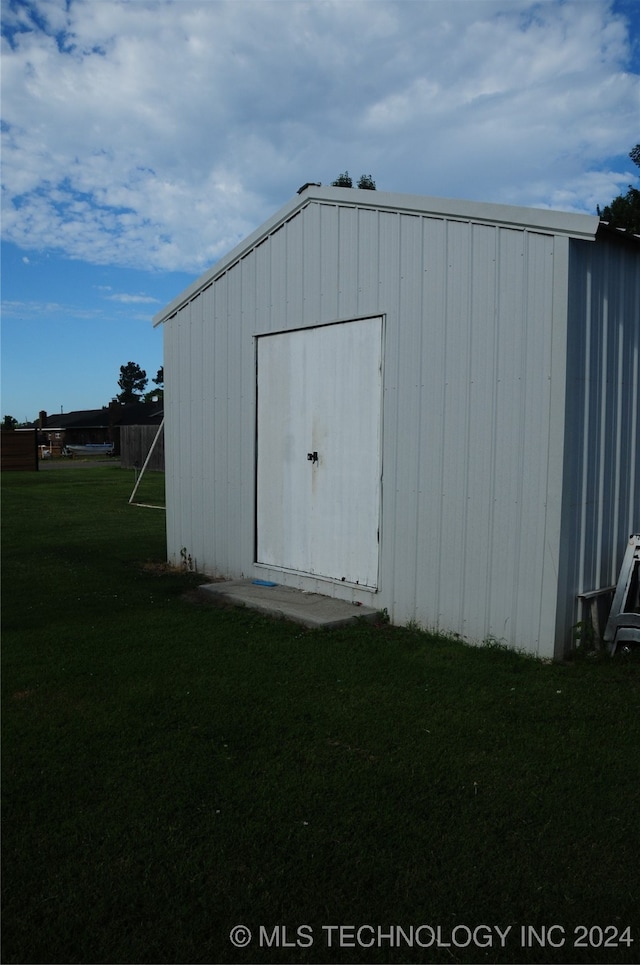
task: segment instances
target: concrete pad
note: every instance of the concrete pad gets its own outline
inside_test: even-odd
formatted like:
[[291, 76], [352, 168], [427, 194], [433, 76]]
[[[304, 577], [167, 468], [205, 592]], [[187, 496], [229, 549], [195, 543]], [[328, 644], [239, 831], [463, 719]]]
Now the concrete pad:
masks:
[[315, 593], [311, 593], [277, 584], [273, 586], [241, 580], [199, 585], [198, 590], [202, 595], [212, 601], [222, 601], [233, 605], [244, 606], [269, 615], [286, 619], [313, 628], [334, 628], [344, 626], [363, 618], [371, 622], [375, 621], [378, 611], [373, 608], [340, 600]]

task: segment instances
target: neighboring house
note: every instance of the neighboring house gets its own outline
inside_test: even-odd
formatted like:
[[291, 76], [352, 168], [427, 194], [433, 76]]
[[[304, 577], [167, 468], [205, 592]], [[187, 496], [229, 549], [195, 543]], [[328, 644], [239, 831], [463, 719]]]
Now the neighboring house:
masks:
[[84, 410], [49, 416], [44, 411], [40, 413], [37, 425], [38, 431], [38, 442], [41, 454], [50, 452], [54, 455], [59, 455], [67, 446], [82, 445], [109, 444], [113, 446], [113, 455], [120, 456], [121, 428], [125, 426], [158, 426], [162, 420], [163, 414], [162, 404], [138, 402], [124, 404], [113, 402], [108, 406], [93, 410]]
[[574, 644], [573, 626], [585, 616], [579, 596], [615, 584], [630, 533], [640, 531], [640, 239], [606, 227], [595, 216], [310, 185], [173, 301], [154, 321], [164, 326], [167, 529], [169, 559], [176, 563], [187, 553], [201, 571], [216, 576], [272, 581], [378, 607], [399, 625], [411, 621], [476, 642], [491, 638], [542, 657], [564, 657]]

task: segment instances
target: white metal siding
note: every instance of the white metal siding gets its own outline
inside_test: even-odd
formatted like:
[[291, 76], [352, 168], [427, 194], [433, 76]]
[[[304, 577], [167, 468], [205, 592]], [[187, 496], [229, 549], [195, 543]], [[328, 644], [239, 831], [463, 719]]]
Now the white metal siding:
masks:
[[571, 272], [570, 276], [565, 475], [562, 546], [563, 551], [561, 600], [566, 604], [559, 614], [559, 638], [566, 651], [571, 641], [566, 630], [585, 616], [578, 607], [577, 594], [615, 585], [630, 534], [640, 532], [640, 255], [637, 246], [604, 236], [594, 245], [579, 241], [571, 241]]
[[388, 277], [394, 293], [384, 303], [389, 310], [385, 388], [385, 428], [382, 575], [381, 586], [385, 604], [397, 623], [411, 619], [472, 639], [491, 637], [547, 655], [552, 648], [556, 598], [544, 589], [547, 532], [546, 497], [549, 445], [554, 238], [545, 235], [467, 223], [402, 216], [398, 217], [398, 265], [391, 259]]
[[311, 201], [229, 260], [207, 289], [179, 307], [166, 323], [166, 350], [168, 533], [170, 556], [178, 562], [181, 550], [207, 572], [232, 577], [266, 575], [255, 567], [255, 335], [378, 314], [385, 316], [383, 411], [383, 484], [380, 555], [380, 587], [377, 595], [297, 577], [292, 584], [369, 602], [387, 610], [395, 623], [412, 620], [475, 640], [491, 637], [548, 657], [553, 652], [559, 555], [565, 370], [567, 238], [547, 231], [436, 214], [367, 207], [321, 199]]

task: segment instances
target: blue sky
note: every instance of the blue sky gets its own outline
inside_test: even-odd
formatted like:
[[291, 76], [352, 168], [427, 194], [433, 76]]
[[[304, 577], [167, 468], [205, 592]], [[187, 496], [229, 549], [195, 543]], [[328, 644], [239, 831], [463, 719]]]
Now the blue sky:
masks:
[[256, 0], [2, 0], [2, 414], [31, 421], [42, 408], [52, 413], [105, 406], [118, 391], [119, 366], [134, 360], [153, 378], [162, 363], [162, 336], [150, 319], [183, 288], [277, 210], [307, 181], [331, 182], [342, 171], [371, 174], [382, 190], [592, 212], [637, 181], [638, 170], [627, 155], [640, 138], [640, 3], [636, 0], [542, 0]]

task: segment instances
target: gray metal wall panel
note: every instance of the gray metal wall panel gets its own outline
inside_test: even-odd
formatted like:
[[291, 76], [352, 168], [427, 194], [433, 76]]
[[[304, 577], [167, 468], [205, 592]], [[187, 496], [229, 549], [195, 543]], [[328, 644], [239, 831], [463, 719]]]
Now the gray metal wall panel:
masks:
[[[563, 399], [562, 385], [554, 389], [551, 368], [553, 338], [562, 338], [566, 298], [560, 308], [554, 261], [558, 238], [521, 229], [389, 210], [375, 211], [325, 201], [311, 204], [228, 267], [212, 286], [168, 320], [165, 365], [172, 454], [167, 456], [171, 509], [168, 518], [170, 552], [195, 549], [205, 571], [232, 577], [261, 574], [254, 566], [255, 341], [258, 334], [377, 313], [385, 315], [383, 414], [383, 479], [380, 592], [370, 599], [399, 622], [413, 620], [474, 639], [493, 636], [515, 646], [550, 656], [556, 596], [548, 574], [559, 536], [547, 510], [550, 432], [563, 433], [562, 413], [551, 411], [554, 391]], [[301, 575], [295, 584], [349, 597], [354, 591], [336, 584], [317, 584]], [[208, 451], [197, 454], [202, 432]]]
[[357, 209], [350, 207], [339, 208], [338, 261], [338, 296], [337, 317], [347, 318], [358, 314], [358, 255], [359, 233], [358, 213]]
[[181, 406], [189, 410], [190, 401], [187, 397], [183, 398], [180, 357], [189, 334], [185, 319], [185, 308], [164, 325], [163, 342], [165, 368], [169, 362], [171, 377], [170, 387], [165, 383], [164, 409], [165, 413], [165, 474], [168, 559], [175, 564], [183, 530], [182, 507], [185, 501], [182, 497], [182, 488], [183, 482], [180, 462], [182, 455], [180, 439]]
[[216, 350], [216, 329], [214, 324], [216, 291], [216, 286], [210, 285], [201, 295], [197, 312], [194, 316], [194, 322], [202, 331], [201, 343], [202, 362], [198, 369], [199, 382], [191, 385], [192, 405], [200, 414], [202, 433], [199, 439], [196, 435], [191, 444], [195, 446], [199, 443], [201, 451], [197, 464], [201, 467], [201, 477], [198, 490], [198, 501], [191, 509], [190, 527], [193, 534], [192, 540], [198, 547], [198, 563], [202, 566], [210, 566], [213, 560], [216, 542], [216, 532], [212, 501], [212, 489], [211, 482], [215, 473], [215, 452], [213, 443], [214, 429], [214, 408], [211, 393], [206, 389], [210, 385]]
[[319, 282], [320, 246], [321, 232], [321, 205], [312, 205], [304, 211], [302, 218], [302, 262], [303, 296], [303, 320], [306, 325], [321, 319], [321, 288]]
[[294, 327], [303, 323], [304, 317], [304, 286], [303, 259], [303, 219], [298, 215], [286, 225], [287, 265], [286, 318], [287, 327]]
[[319, 320], [324, 321], [339, 318], [339, 258], [340, 244], [339, 231], [340, 207], [334, 206], [322, 205], [320, 209], [320, 246], [319, 261], [313, 275], [304, 280], [313, 287], [315, 277], [315, 283], [319, 283], [320, 309]]
[[275, 232], [269, 241], [271, 278], [270, 282], [270, 304], [272, 324], [278, 329], [289, 327], [292, 323], [287, 320], [288, 288], [288, 258], [290, 254], [287, 244], [290, 229], [289, 225], [284, 225], [281, 229]]
[[[447, 331], [442, 321], [446, 313], [446, 285], [448, 254], [447, 236], [448, 226], [445, 220], [423, 219], [423, 319], [419, 357], [420, 361], [420, 385], [422, 402], [418, 432], [419, 466], [417, 521], [418, 543], [415, 581], [416, 587], [416, 607], [421, 611], [420, 622], [429, 626], [436, 625], [440, 611], [441, 555], [446, 538], [441, 503], [443, 488], [443, 454], [445, 435], [444, 405], [446, 385], [445, 358]], [[432, 616], [425, 611], [428, 603]]]
[[[190, 527], [191, 537], [189, 550], [191, 554], [194, 568], [197, 569], [205, 554], [204, 528], [201, 521], [199, 527], [196, 522], [199, 514], [202, 521], [202, 491], [204, 475], [203, 457], [207, 434], [207, 425], [204, 417], [202, 393], [198, 392], [191, 407], [191, 418], [189, 424], [183, 424], [181, 428], [188, 437], [190, 475], [187, 499], [191, 508], [190, 519]], [[191, 328], [190, 347], [190, 356], [184, 360], [188, 365], [188, 385], [196, 388], [202, 385], [205, 377], [205, 362], [203, 358], [204, 320], [205, 293], [190, 304], [190, 324]]]
[[[421, 448], [418, 434], [422, 404], [420, 389], [420, 343], [422, 328], [422, 287], [421, 283], [423, 259], [421, 218], [400, 214], [398, 228], [399, 264], [394, 295], [397, 317], [387, 331], [387, 374], [392, 372], [396, 405], [392, 423], [389, 417], [385, 439], [385, 458], [383, 462], [383, 477], [385, 481], [385, 500], [391, 524], [386, 528], [383, 541], [384, 553], [392, 556], [392, 571], [394, 575], [392, 606], [390, 612], [411, 610], [415, 607], [418, 536], [417, 525], [419, 464]], [[414, 350], [410, 353], [403, 351], [407, 328], [415, 334]], [[389, 348], [392, 338], [399, 350], [391, 362]], [[404, 578], [396, 579], [401, 573]]]
[[361, 315], [374, 314], [378, 309], [379, 298], [378, 293], [379, 241], [378, 221], [379, 215], [377, 211], [365, 210], [358, 210], [357, 256], [358, 260], [356, 277], [358, 286], [357, 314]]
[[[629, 535], [640, 530], [640, 470], [638, 360], [640, 353], [640, 256], [635, 246], [600, 236], [595, 245], [580, 241], [571, 241], [567, 383], [567, 436], [562, 537], [565, 611], [558, 617], [565, 628], [583, 618], [576, 595], [615, 584]], [[565, 634], [565, 649], [572, 642]]]

